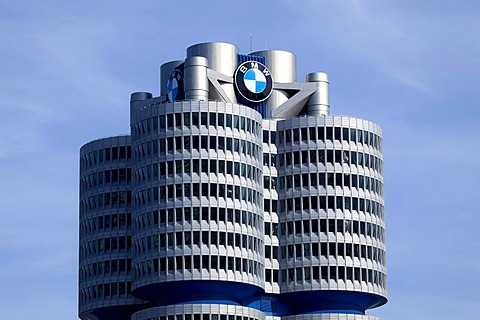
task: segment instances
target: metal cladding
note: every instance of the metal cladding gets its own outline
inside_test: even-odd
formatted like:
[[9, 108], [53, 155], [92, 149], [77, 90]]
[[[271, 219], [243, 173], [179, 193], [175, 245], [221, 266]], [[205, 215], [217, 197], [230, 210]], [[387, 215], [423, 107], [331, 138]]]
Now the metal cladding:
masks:
[[316, 92], [312, 94], [307, 103], [308, 109], [308, 114], [314, 116], [328, 116], [330, 107], [329, 98], [329, 85], [327, 73], [319, 72], [311, 73], [306, 75], [306, 82], [313, 82], [317, 84], [317, 88]]
[[251, 55], [260, 56], [265, 58], [265, 64], [272, 74], [275, 82], [284, 83], [292, 83], [296, 81], [296, 55], [290, 52], [282, 50], [265, 50], [263, 51], [256, 51], [249, 54]]
[[185, 94], [185, 98], [188, 100], [204, 101], [208, 101], [209, 95], [209, 85], [207, 77], [208, 60], [206, 58], [199, 56], [188, 57], [185, 61], [184, 78]]
[[149, 92], [134, 92], [136, 93], [132, 93], [131, 96], [130, 102], [132, 103], [134, 102], [148, 100], [152, 98], [154, 96]]
[[[227, 43], [210, 42], [212, 43], [202, 43], [190, 46], [187, 50], [187, 57], [199, 56], [204, 57], [208, 60], [208, 67], [214, 71], [227, 76], [232, 76], [237, 67], [237, 60], [238, 48], [237, 46]], [[230, 102], [237, 102], [234, 87], [232, 83], [222, 83], [221, 86], [223, 90], [228, 97]]]
[[224, 43], [203, 43], [187, 48], [187, 59], [169, 62], [161, 66], [161, 96], [154, 97], [148, 92], [133, 92], [130, 101], [130, 135], [96, 140], [85, 144], [80, 151], [80, 214], [79, 317], [83, 320], [123, 319], [142, 320], [314, 320], [381, 320], [364, 313], [387, 302], [387, 291], [383, 165], [381, 128], [373, 122], [352, 117], [330, 115], [328, 75], [319, 71], [307, 74], [303, 83], [296, 82], [296, 57], [292, 53], [276, 50], [240, 55], [236, 46]]
[[[265, 58], [265, 64], [272, 74], [274, 82], [281, 83], [292, 83], [296, 82], [296, 57], [293, 53], [281, 50], [266, 50], [262, 51], [251, 52], [251, 55], [261, 56]], [[273, 110], [288, 100], [291, 96], [288, 92], [281, 90], [274, 90], [266, 103], [267, 107], [266, 115], [271, 115], [272, 110]]]
[[200, 56], [207, 58], [209, 68], [217, 72], [227, 75], [232, 75], [237, 67], [237, 60], [238, 48], [234, 45], [227, 43], [217, 43], [213, 42], [211, 43], [203, 43], [190, 46], [187, 50], [187, 57]]

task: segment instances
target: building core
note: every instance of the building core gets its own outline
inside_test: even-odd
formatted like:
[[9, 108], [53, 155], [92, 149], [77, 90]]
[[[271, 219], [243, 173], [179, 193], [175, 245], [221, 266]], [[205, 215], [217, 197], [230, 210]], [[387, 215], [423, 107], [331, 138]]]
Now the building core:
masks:
[[188, 47], [185, 59], [165, 63], [161, 67], [160, 95], [155, 97], [150, 92], [134, 92], [130, 101], [130, 135], [109, 137], [91, 141], [80, 148], [79, 263], [79, 318], [86, 320], [380, 320], [364, 312], [387, 303], [384, 192], [383, 177], [382, 130], [376, 123], [354, 117], [330, 115], [328, 74], [320, 72], [308, 73], [303, 83], [296, 80], [296, 56], [288, 51], [270, 50], [239, 54], [236, 46], [226, 43], [202, 43]]

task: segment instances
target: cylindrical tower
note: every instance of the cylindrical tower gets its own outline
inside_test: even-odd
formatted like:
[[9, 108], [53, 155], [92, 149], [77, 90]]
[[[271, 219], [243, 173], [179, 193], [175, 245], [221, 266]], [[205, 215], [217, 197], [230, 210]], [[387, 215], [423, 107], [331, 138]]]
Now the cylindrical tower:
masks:
[[134, 157], [133, 174], [134, 223], [135, 233], [133, 238], [134, 258], [133, 262], [134, 278], [132, 287], [135, 295], [158, 306], [205, 301], [226, 301], [230, 304], [242, 304], [264, 288], [262, 165], [262, 127], [260, 114], [247, 107], [219, 102], [186, 101], [159, 105], [145, 105], [131, 116], [132, 148]]
[[132, 254], [131, 245], [132, 232], [131, 179], [131, 149], [129, 136], [119, 136], [92, 141], [84, 145], [80, 151], [80, 215], [79, 290], [79, 318], [84, 319], [111, 319], [114, 314], [116, 319], [130, 319], [131, 314], [136, 311], [143, 302], [134, 298], [131, 294], [131, 258]]
[[282, 297], [291, 302], [291, 314], [334, 311], [344, 310], [346, 314], [364, 314], [365, 310], [386, 303], [385, 228], [383, 190], [383, 168], [381, 128], [371, 122], [355, 118], [333, 116], [329, 117], [304, 117], [278, 121], [279, 192], [280, 228], [280, 278]]

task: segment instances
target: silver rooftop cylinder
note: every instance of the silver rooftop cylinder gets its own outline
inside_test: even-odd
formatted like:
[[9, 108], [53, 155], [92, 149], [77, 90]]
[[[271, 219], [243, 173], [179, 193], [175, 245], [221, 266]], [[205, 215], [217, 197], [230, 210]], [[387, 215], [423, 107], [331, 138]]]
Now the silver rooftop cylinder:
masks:
[[170, 76], [175, 69], [176, 68], [184, 62], [183, 60], [174, 60], [176, 61], [172, 61], [162, 64], [160, 68], [160, 94], [162, 95], [166, 95], [168, 91], [167, 88], [167, 84]]
[[[250, 53], [252, 55], [260, 56], [265, 58], [265, 65], [270, 71], [274, 82], [281, 83], [292, 83], [296, 81], [296, 57], [293, 53], [281, 50], [265, 50], [263, 51], [258, 51]], [[266, 100], [267, 116], [271, 118], [271, 112], [276, 108], [288, 100], [291, 97], [285, 91], [274, 89], [270, 97]]]
[[187, 48], [187, 57], [200, 56], [207, 58], [208, 62], [208, 67], [213, 70], [232, 77], [237, 67], [237, 60], [238, 48], [234, 45], [227, 43], [211, 42], [213, 43], [202, 43], [191, 46]]
[[145, 105], [145, 101], [148, 100], [152, 99], [153, 97], [152, 93], [148, 92], [135, 92], [131, 94], [130, 103], [130, 116], [131, 116], [140, 108], [144, 105]]
[[[200, 56], [207, 58], [208, 62], [208, 67], [213, 70], [228, 76], [232, 78], [237, 67], [237, 61], [238, 47], [232, 44], [217, 42], [212, 42], [210, 43], [202, 43], [193, 45], [187, 48], [187, 57]], [[223, 83], [221, 87], [232, 102], [236, 103], [236, 97], [233, 84]]]
[[185, 99], [188, 100], [204, 101], [208, 101], [209, 95], [209, 82], [207, 77], [207, 73], [208, 61], [205, 57], [197, 56], [188, 57], [185, 61], [184, 76], [184, 83]]
[[328, 116], [330, 107], [329, 102], [329, 89], [328, 74], [321, 72], [314, 72], [306, 75], [305, 82], [315, 82], [317, 86], [317, 91], [311, 95], [307, 103], [308, 109], [308, 115], [315, 116]]
[[130, 102], [132, 103], [138, 101], [142, 101], [152, 99], [153, 96], [152, 93], [148, 92], [135, 92], [131, 94], [131, 97]]

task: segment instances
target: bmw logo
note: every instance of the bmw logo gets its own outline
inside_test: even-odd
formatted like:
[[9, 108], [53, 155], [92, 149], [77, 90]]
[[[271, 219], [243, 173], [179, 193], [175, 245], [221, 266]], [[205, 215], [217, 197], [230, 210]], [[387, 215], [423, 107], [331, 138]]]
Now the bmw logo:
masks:
[[273, 80], [270, 71], [261, 63], [254, 61], [248, 61], [241, 64], [237, 69], [234, 76], [236, 88], [240, 95], [247, 100], [251, 102], [260, 102], [266, 100], [271, 94], [273, 86]]
[[183, 98], [183, 76], [181, 71], [177, 69], [175, 69], [171, 74], [167, 83], [167, 96], [169, 101], [172, 102], [178, 100], [182, 100]]

